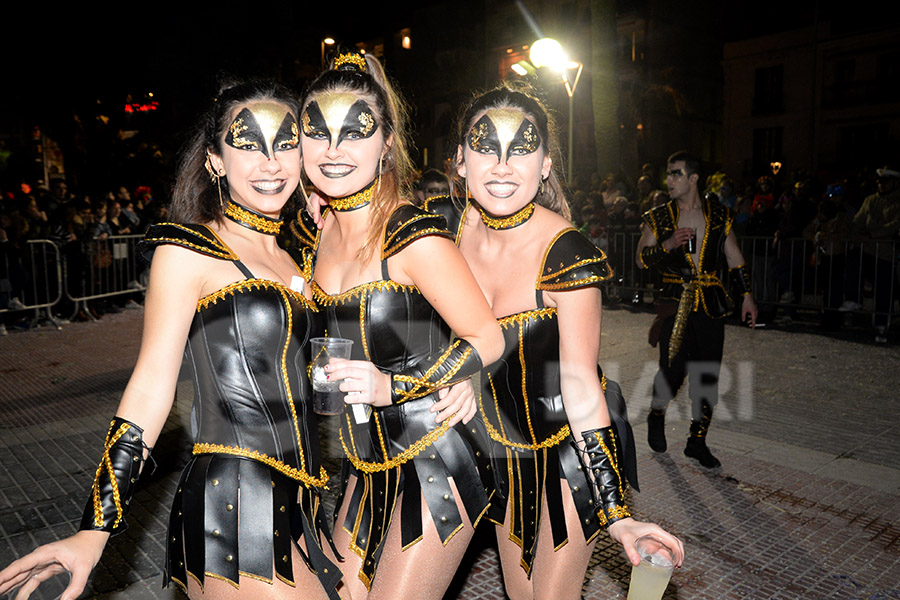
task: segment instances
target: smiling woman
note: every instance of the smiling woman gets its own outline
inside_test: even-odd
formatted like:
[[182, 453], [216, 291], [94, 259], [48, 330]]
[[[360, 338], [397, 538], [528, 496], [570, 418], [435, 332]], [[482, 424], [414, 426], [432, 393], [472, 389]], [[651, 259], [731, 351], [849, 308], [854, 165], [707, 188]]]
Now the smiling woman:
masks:
[[316, 254], [311, 289], [325, 317], [328, 335], [353, 339], [352, 360], [331, 360], [329, 375], [347, 395], [338, 433], [345, 455], [345, 472], [334, 540], [345, 557], [345, 582], [354, 598], [441, 599], [486, 508], [492, 488], [490, 472], [478, 470], [475, 458], [487, 440], [483, 426], [477, 418], [473, 390], [467, 379], [501, 354], [503, 342], [501, 332], [442, 219], [413, 206], [408, 184], [412, 170], [405, 143], [406, 115], [376, 58], [350, 53], [337, 56], [331, 68], [310, 84], [300, 111], [304, 172], [326, 203], [321, 232], [305, 212], [291, 225], [301, 244]]
[[337, 600], [340, 575], [320, 501], [320, 491], [329, 480], [321, 464], [315, 413], [309, 407], [310, 386], [306, 370], [309, 339], [318, 334], [317, 309], [295, 282], [308, 272], [303, 255], [290, 255], [275, 242], [282, 225], [281, 213], [294, 195], [300, 179], [298, 108], [293, 93], [275, 84], [263, 82], [226, 85], [198, 124], [179, 168], [172, 210], [173, 222], [151, 226], [141, 246], [142, 255], [153, 262], [145, 306], [144, 332], [137, 364], [110, 427], [79, 531], [72, 537], [42, 547], [0, 572], [0, 594], [23, 581], [39, 582], [60, 565], [72, 573], [72, 582], [62, 598], [72, 600], [79, 595], [108, 538], [125, 529], [125, 519], [139, 473], [164, 424], [172, 403], [184, 351], [191, 364], [195, 386], [192, 413], [193, 451], [176, 489], [169, 519], [164, 585], [173, 581], [192, 598], [297, 598]]

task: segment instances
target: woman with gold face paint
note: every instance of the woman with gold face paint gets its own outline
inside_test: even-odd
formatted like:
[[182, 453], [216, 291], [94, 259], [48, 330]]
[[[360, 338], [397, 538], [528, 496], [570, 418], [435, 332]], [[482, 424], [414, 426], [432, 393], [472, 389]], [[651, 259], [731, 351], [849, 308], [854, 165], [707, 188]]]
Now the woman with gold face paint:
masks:
[[338, 599], [337, 586], [341, 578], [319, 496], [328, 479], [321, 464], [315, 416], [309, 406], [310, 386], [306, 370], [309, 338], [320, 333], [316, 306], [304, 296], [307, 261], [300, 253], [289, 254], [276, 243], [285, 207], [294, 197], [300, 180], [299, 107], [293, 93], [273, 83], [237, 83], [223, 88], [188, 143], [178, 174], [171, 213], [174, 222], [152, 226], [140, 248], [145, 258], [152, 259], [141, 348], [136, 366], [111, 424], [78, 534], [40, 548], [0, 572], [0, 594], [24, 581], [27, 589], [56, 572], [68, 569], [73, 578], [62, 598], [72, 600], [80, 594], [109, 537], [125, 529], [125, 518], [141, 468], [158, 439], [171, 407], [184, 351], [192, 366], [195, 393], [192, 411], [193, 454], [185, 467], [175, 493], [169, 521], [164, 585], [173, 580], [191, 598]]
[[505, 85], [475, 97], [459, 119], [456, 190], [466, 190], [467, 203], [458, 202], [456, 239], [506, 337], [504, 357], [483, 371], [480, 410], [492, 441], [491, 461], [499, 483], [487, 517], [497, 525], [497, 537], [506, 592], [512, 600], [539, 598], [580, 599], [587, 565], [601, 527], [606, 525], [634, 564], [640, 562], [633, 541], [641, 535], [652, 534], [674, 549], [679, 565], [683, 557], [682, 542], [654, 524], [634, 521], [625, 502], [625, 474], [635, 487], [637, 478], [621, 392], [615, 382], [607, 381], [598, 366], [601, 325], [600, 283], [613, 276], [603, 253], [573, 227], [551, 154], [557, 148], [553, 123], [539, 100], [527, 88], [517, 89]]
[[317, 254], [310, 288], [325, 318], [327, 335], [353, 339], [353, 360], [332, 360], [329, 373], [347, 395], [338, 433], [345, 453], [343, 488], [335, 525], [335, 541], [344, 558], [345, 582], [355, 598], [441, 599], [488, 504], [493, 485], [491, 473], [478, 471], [476, 459], [487, 439], [477, 413], [472, 387], [466, 380], [499, 357], [504, 343], [499, 329], [443, 219], [413, 205], [408, 187], [413, 169], [405, 145], [406, 116], [377, 59], [353, 53], [337, 56], [333, 67], [311, 83], [302, 103], [301, 138], [304, 172], [325, 204], [320, 231], [306, 211], [291, 225], [300, 243]]

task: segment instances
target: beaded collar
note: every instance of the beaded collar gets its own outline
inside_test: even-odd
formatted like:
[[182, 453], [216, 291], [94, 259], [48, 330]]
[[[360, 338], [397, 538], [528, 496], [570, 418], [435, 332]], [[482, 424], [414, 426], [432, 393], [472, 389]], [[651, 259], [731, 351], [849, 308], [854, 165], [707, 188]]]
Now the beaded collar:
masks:
[[512, 214], [504, 216], [496, 216], [492, 215], [476, 204], [475, 205], [481, 216], [483, 222], [488, 228], [496, 230], [504, 230], [514, 228], [526, 222], [533, 214], [535, 205], [533, 200], [527, 204], [520, 210]]
[[377, 178], [367, 186], [358, 192], [342, 198], [330, 198], [329, 205], [334, 211], [345, 212], [352, 211], [363, 207], [369, 204], [374, 194]]
[[269, 235], [275, 235], [279, 234], [284, 219], [274, 219], [251, 210], [239, 205], [231, 200], [228, 201], [224, 211], [224, 216], [230, 220], [244, 227]]

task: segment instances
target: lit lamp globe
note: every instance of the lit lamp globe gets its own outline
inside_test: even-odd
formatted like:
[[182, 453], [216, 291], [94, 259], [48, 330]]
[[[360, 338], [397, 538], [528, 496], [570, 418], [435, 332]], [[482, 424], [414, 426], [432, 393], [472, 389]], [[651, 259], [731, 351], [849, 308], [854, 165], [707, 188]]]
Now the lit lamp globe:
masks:
[[529, 57], [532, 63], [536, 68], [547, 67], [558, 72], [563, 72], [568, 62], [566, 55], [561, 45], [557, 40], [550, 38], [541, 38], [533, 43], [530, 50]]

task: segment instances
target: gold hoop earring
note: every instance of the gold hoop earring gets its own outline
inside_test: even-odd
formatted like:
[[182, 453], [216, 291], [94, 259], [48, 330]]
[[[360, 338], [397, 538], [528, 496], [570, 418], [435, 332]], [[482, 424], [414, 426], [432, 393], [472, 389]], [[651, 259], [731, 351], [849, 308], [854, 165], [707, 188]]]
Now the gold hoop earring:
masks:
[[375, 192], [377, 195], [380, 191], [380, 185], [382, 177], [383, 171], [383, 164], [384, 154], [382, 154], [379, 159], [378, 172], [378, 179]]
[[543, 196], [544, 194], [545, 189], [544, 184], [544, 180], [542, 177], [539, 182], [539, 189], [538, 191], [539, 195]]
[[468, 179], [466, 175], [465, 180], [465, 199], [467, 203], [469, 199], [470, 198], [468, 190]]

